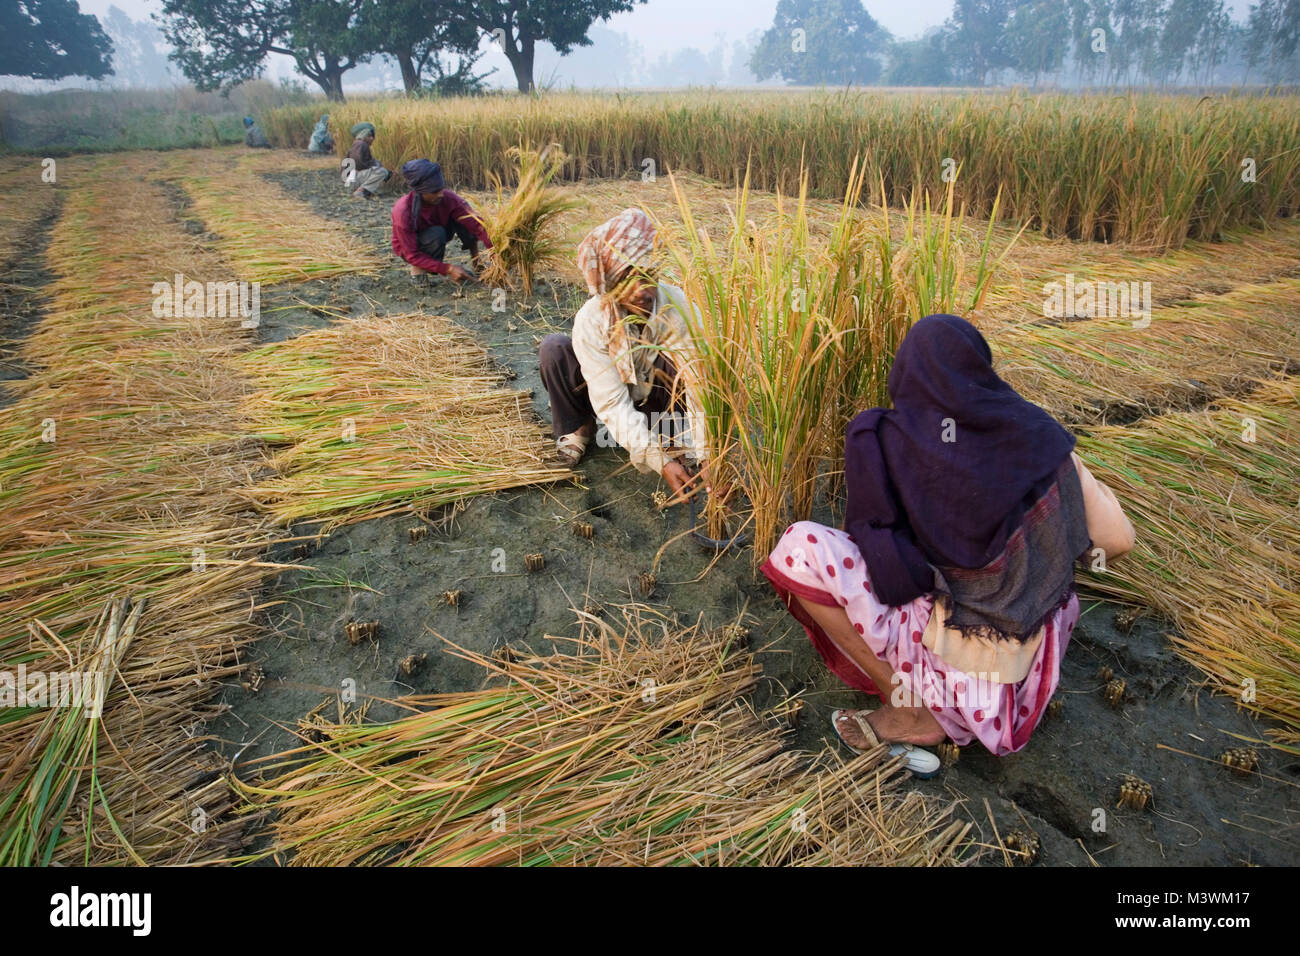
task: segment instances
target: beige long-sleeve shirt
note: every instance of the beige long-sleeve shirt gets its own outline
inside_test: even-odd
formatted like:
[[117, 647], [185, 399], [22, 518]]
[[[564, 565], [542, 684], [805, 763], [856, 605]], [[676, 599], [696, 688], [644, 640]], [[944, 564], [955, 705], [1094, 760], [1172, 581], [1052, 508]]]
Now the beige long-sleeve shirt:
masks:
[[680, 446], [690, 442], [687, 455], [703, 461], [707, 456], [705, 420], [698, 403], [691, 339], [682, 314], [689, 306], [681, 288], [662, 282], [658, 283], [655, 306], [639, 337], [628, 335], [629, 347], [635, 350], [636, 385], [624, 384], [613, 356], [608, 353], [600, 298], [593, 295], [575, 316], [572, 340], [595, 415], [604, 423], [611, 438], [627, 451], [633, 464], [641, 473], [660, 472], [669, 460], [660, 441], [668, 437], [666, 430], [652, 429], [652, 422], [635, 406], [650, 394], [649, 370], [656, 352], [663, 351], [682, 376], [687, 408], [687, 430], [675, 439]]

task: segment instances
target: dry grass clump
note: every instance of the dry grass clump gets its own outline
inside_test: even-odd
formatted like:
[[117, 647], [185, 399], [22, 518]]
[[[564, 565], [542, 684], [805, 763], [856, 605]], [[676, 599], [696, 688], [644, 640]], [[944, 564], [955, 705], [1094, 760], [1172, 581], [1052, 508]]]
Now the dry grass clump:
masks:
[[270, 283], [328, 277], [347, 273], [376, 271], [383, 262], [370, 245], [357, 239], [342, 225], [314, 214], [306, 203], [288, 196], [277, 186], [257, 175], [252, 165], [239, 169], [230, 150], [193, 150], [169, 162], [165, 175], [180, 182], [191, 202], [193, 211], [218, 238], [216, 245], [220, 255], [231, 264], [240, 280]]
[[548, 435], [532, 414], [527, 393], [506, 389], [501, 375], [490, 368], [485, 350], [447, 317], [413, 314], [352, 319], [252, 351], [241, 364], [258, 386], [243, 405], [258, 435], [273, 448], [272, 463], [279, 476], [259, 483], [251, 493], [279, 523], [321, 519], [331, 527], [401, 511], [445, 505], [475, 494], [571, 478], [572, 471], [553, 462]]
[[1262, 383], [1247, 399], [1223, 399], [1207, 410], [1152, 417], [1136, 428], [1102, 427], [1079, 439], [1079, 453], [1096, 475], [1114, 490], [1137, 529], [1137, 547], [1126, 559], [1087, 577], [1087, 584], [1103, 594], [1149, 605], [1173, 620], [1181, 633], [1170, 636], [1182, 654], [1210, 677], [1215, 686], [1237, 698], [1244, 706], [1282, 721], [1286, 726], [1273, 734], [1280, 741], [1300, 744], [1300, 525], [1295, 516], [1300, 494], [1300, 382], [1293, 378]]
[[[644, 160], [653, 159], [659, 172], [688, 170], [737, 186], [748, 168], [754, 187], [792, 195], [800, 191], [801, 168], [807, 167], [809, 195], [837, 199], [864, 147], [870, 200], [901, 208], [917, 192], [943, 193], [945, 169], [958, 169], [958, 199], [974, 216], [989, 216], [1001, 194], [999, 215], [1053, 236], [1138, 244], [1160, 252], [1191, 239], [1213, 239], [1233, 225], [1255, 225], [1294, 214], [1300, 206], [1300, 111], [1295, 97], [1190, 97], [1141, 94], [1124, 96], [1005, 93], [965, 95], [867, 92], [703, 92], [635, 95], [555, 94], [540, 98], [467, 98], [420, 102], [398, 99], [352, 100], [330, 115], [340, 129], [362, 119], [376, 123], [382, 147], [394, 165], [423, 155], [442, 161], [450, 181], [487, 189], [492, 174], [506, 175], [505, 150], [517, 142], [561, 143], [577, 161], [574, 177], [621, 178], [641, 172]], [[304, 146], [317, 115], [312, 107], [287, 107], [265, 116], [266, 134], [279, 145]], [[1255, 181], [1243, 182], [1242, 160], [1255, 160]]]
[[511, 147], [508, 153], [514, 162], [512, 180], [513, 190], [507, 197], [505, 184], [494, 174], [493, 183], [496, 194], [495, 207], [481, 217], [493, 245], [491, 266], [478, 277], [487, 285], [513, 288], [516, 275], [525, 295], [531, 295], [535, 276], [542, 269], [555, 266], [570, 256], [570, 249], [556, 229], [558, 220], [568, 211], [577, 207], [578, 201], [550, 184], [570, 160], [558, 145], [552, 144], [541, 151], [525, 146]]
[[250, 811], [273, 811], [271, 854], [298, 865], [609, 865], [927, 865], [956, 863], [967, 846], [968, 825], [951, 819], [952, 807], [900, 788], [905, 776], [881, 748], [845, 764], [827, 753], [814, 758], [785, 750], [788, 704], [759, 715], [743, 700], [761, 670], [751, 654], [734, 646], [731, 629], [684, 628], [644, 607], [631, 606], [616, 624], [583, 614], [583, 632], [566, 652], [493, 659], [452, 648], [501, 679], [482, 691], [399, 700], [411, 715], [381, 725], [342, 722], [321, 728], [320, 741], [275, 757], [261, 780], [243, 783]]

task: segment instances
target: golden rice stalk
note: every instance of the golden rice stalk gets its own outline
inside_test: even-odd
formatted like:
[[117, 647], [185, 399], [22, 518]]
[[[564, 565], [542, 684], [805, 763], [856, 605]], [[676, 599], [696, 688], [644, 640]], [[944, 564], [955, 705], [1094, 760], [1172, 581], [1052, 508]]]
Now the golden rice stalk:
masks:
[[[812, 237], [806, 188], [790, 203], [778, 196], [775, 217], [751, 221], [748, 183], [738, 191], [731, 221], [717, 238], [695, 220], [690, 205], [679, 192], [683, 233], [668, 240], [684, 291], [696, 314], [687, 318], [697, 357], [687, 373], [705, 417], [713, 484], [743, 491], [751, 507], [755, 564], [762, 562], [786, 524], [808, 517], [820, 487], [836, 502], [841, 492], [843, 436], [850, 419], [861, 410], [887, 402], [886, 382], [896, 349], [913, 322], [931, 312], [976, 311], [998, 263], [990, 261], [991, 230], [968, 244], [951, 187], [940, 211], [915, 198], [899, 230], [887, 214], [868, 220], [857, 213], [865, 183], [861, 166], [855, 168], [830, 236], [824, 241]], [[720, 527], [710, 526], [711, 537], [723, 537]]]

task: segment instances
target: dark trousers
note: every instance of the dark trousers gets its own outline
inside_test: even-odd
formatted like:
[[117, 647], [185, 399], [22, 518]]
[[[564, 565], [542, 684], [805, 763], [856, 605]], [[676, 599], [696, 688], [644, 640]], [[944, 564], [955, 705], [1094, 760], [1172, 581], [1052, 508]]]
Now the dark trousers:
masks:
[[[439, 261], [443, 261], [449, 237], [447, 229], [439, 225], [432, 225], [420, 231], [417, 236], [419, 250]], [[475, 248], [479, 240], [463, 223], [453, 222], [451, 236], [458, 239], [463, 249], [469, 251]]]
[[[579, 361], [575, 353], [571, 337], [563, 334], [551, 334], [542, 339], [539, 349], [540, 375], [549, 397], [553, 431], [556, 438], [576, 431], [586, 424], [594, 423], [595, 417]], [[684, 393], [676, 388], [677, 372], [672, 362], [661, 351], [655, 358], [652, 387], [645, 401], [634, 406], [647, 416], [672, 411], [684, 418], [686, 411]], [[677, 432], [675, 416], [667, 419], [673, 434]]]

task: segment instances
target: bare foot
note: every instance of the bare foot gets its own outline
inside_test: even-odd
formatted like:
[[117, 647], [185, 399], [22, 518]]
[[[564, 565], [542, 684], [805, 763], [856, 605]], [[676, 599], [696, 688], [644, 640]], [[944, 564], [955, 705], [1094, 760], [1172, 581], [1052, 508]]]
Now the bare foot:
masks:
[[916, 745], [932, 745], [942, 742], [947, 735], [929, 710], [925, 708], [900, 708], [886, 705], [873, 713], [872, 727], [881, 738], [890, 742], [908, 743]]
[[861, 714], [867, 721], [880, 740], [891, 743], [907, 743], [917, 745], [935, 745], [946, 739], [946, 734], [930, 712], [921, 708], [898, 708], [886, 706], [874, 711], [847, 711], [841, 714], [837, 723], [837, 728], [841, 736], [849, 746], [863, 751], [871, 746], [852, 715]]

